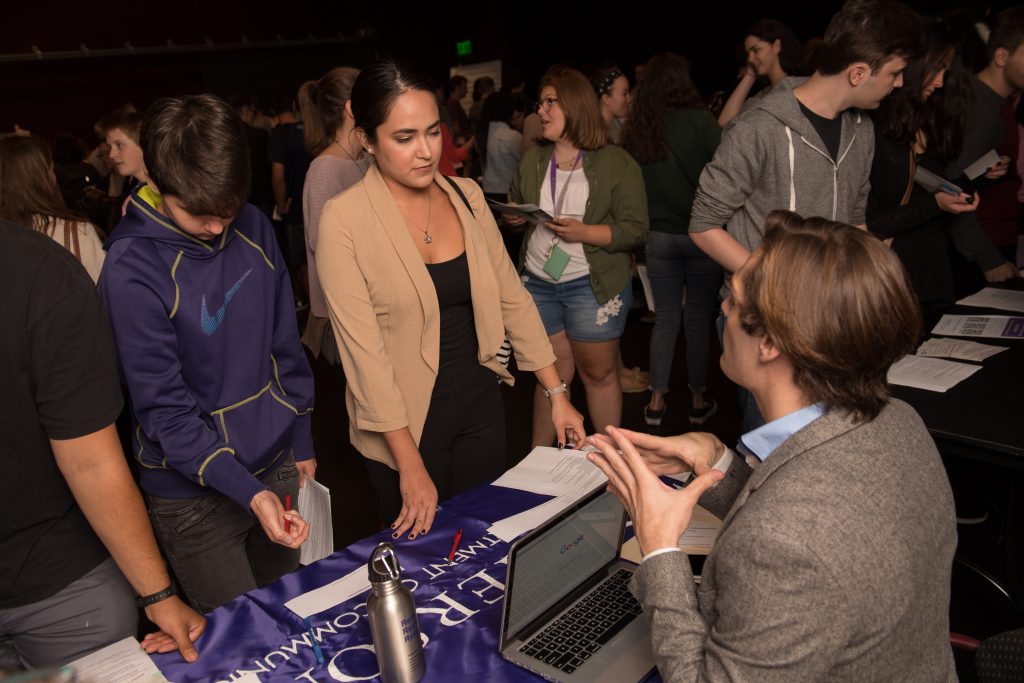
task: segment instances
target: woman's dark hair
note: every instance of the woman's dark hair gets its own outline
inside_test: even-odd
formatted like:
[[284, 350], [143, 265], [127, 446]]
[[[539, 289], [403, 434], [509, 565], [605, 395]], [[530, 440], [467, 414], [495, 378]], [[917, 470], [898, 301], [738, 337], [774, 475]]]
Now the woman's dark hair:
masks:
[[54, 179], [50, 174], [51, 162], [50, 148], [41, 138], [34, 136], [13, 136], [0, 137], [0, 218], [29, 227], [51, 235], [55, 227], [54, 218], [64, 219], [73, 228], [79, 222], [85, 223], [84, 217], [68, 209]]
[[299, 103], [304, 125], [303, 134], [306, 147], [311, 155], [317, 156], [334, 142], [337, 131], [342, 127], [346, 115], [345, 103], [350, 99], [354, 83], [359, 74], [359, 70], [349, 67], [335, 67], [318, 80], [305, 82], [300, 88], [298, 94]]
[[[875, 115], [877, 134], [881, 134], [900, 145], [910, 144], [919, 130], [925, 134], [929, 148], [945, 161], [950, 161], [959, 155], [971, 96], [969, 77], [955, 56], [956, 39], [948, 23], [939, 18], [927, 18], [921, 38], [922, 55], [908, 64], [904, 72], [904, 85], [884, 99]], [[922, 90], [945, 65], [949, 65], [943, 88], [937, 90], [926, 100], [921, 99]]]
[[778, 58], [782, 70], [789, 76], [799, 76], [806, 75], [807, 71], [803, 61], [803, 50], [800, 42], [794, 33], [783, 23], [775, 19], [765, 18], [749, 27], [744, 36], [753, 36], [770, 44], [777, 40], [780, 40], [780, 52]]
[[476, 137], [476, 144], [482, 165], [486, 164], [486, 153], [490, 122], [503, 122], [508, 124], [516, 111], [526, 111], [522, 102], [503, 90], [491, 94], [485, 101], [482, 108], [480, 123]]
[[704, 108], [703, 101], [691, 78], [690, 65], [687, 59], [677, 54], [665, 52], [654, 56], [645, 64], [644, 77], [637, 87], [628, 117], [622, 133], [621, 145], [641, 165], [653, 163], [667, 158], [669, 153], [668, 140], [668, 115], [673, 110]]
[[432, 82], [430, 78], [408, 63], [389, 58], [376, 61], [361, 71], [352, 88], [351, 95], [351, 105], [356, 127], [361, 128], [372, 143], [376, 143], [376, 129], [385, 122], [397, 98], [408, 91], [423, 91], [433, 94]]

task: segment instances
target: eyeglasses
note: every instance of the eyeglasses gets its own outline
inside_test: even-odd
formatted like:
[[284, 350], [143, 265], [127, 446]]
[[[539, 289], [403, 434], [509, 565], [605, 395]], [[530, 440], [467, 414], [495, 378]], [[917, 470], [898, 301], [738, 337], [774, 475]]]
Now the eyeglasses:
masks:
[[559, 100], [557, 97], [549, 97], [543, 99], [538, 103], [537, 108], [538, 111], [549, 111], [553, 105], [557, 104]]

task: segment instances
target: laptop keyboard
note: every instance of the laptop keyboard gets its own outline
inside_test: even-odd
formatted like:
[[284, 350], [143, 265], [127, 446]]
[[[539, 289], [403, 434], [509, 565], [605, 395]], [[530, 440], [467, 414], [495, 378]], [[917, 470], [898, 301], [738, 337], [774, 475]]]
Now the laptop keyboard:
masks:
[[569, 610], [520, 648], [519, 651], [544, 663], [571, 674], [641, 613], [641, 606], [627, 589], [632, 573], [620, 568]]

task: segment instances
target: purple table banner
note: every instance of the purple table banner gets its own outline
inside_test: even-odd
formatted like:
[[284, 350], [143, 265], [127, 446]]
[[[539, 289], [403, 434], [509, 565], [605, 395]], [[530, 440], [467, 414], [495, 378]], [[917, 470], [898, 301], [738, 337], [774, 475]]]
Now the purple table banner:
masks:
[[[443, 504], [428, 535], [396, 543], [405, 585], [412, 591], [424, 640], [427, 671], [423, 681], [483, 681], [508, 682], [541, 680], [536, 676], [504, 661], [497, 650], [509, 545], [485, 531], [494, 522], [540, 504], [550, 497], [487, 485], [457, 497]], [[364, 566], [373, 547], [382, 540], [391, 540], [387, 530], [286, 576], [265, 588], [252, 591], [209, 613], [207, 629], [196, 645], [201, 657], [195, 664], [185, 664], [177, 653], [153, 656], [158, 668], [174, 683], [233, 681], [250, 672], [263, 681], [350, 682], [380, 680], [367, 618], [364, 594], [309, 617], [326, 662], [318, 664], [311, 641], [298, 616], [283, 605], [292, 598], [329, 583]], [[457, 529], [464, 529], [459, 549], [451, 566], [446, 562]]]

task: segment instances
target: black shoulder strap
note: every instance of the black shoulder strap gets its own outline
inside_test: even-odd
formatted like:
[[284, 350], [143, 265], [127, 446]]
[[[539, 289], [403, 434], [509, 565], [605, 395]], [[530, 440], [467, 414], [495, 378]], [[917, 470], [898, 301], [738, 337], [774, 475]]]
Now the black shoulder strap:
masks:
[[461, 189], [456, 182], [447, 176], [443, 176], [444, 178], [451, 186], [458, 195], [468, 209], [470, 210], [471, 214], [475, 216], [475, 212], [473, 208], [465, 195]]

